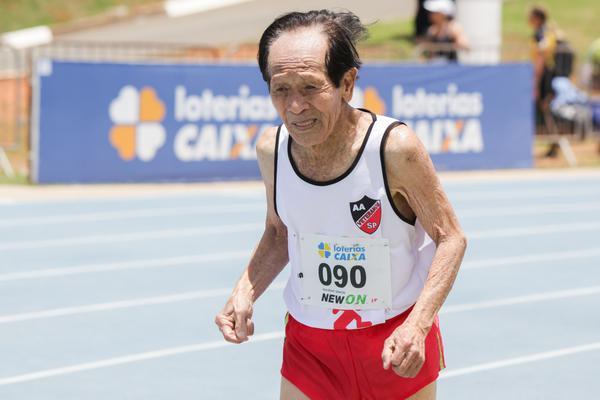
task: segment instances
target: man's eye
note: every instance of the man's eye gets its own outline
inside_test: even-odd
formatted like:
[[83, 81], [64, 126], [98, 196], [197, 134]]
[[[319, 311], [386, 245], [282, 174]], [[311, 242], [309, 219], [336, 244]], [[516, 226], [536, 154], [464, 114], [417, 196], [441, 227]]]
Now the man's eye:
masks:
[[283, 87], [277, 87], [276, 89], [275, 87], [275, 92], [278, 93], [283, 93], [287, 92], [287, 88]]
[[305, 85], [305, 90], [310, 91], [315, 90], [316, 88], [315, 86], [311, 85], [307, 85], [306, 87]]

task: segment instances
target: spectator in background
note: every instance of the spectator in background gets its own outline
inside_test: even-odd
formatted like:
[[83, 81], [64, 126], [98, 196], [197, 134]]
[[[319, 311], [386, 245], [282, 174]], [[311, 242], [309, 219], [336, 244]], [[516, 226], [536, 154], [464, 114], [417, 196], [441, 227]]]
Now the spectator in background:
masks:
[[[536, 115], [536, 125], [545, 127], [547, 132], [551, 128], [547, 120], [549, 111], [549, 106], [554, 94], [552, 86], [552, 81], [555, 75], [555, 59], [557, 43], [555, 32], [548, 25], [548, 13], [542, 6], [535, 6], [529, 10], [528, 18], [528, 22], [533, 30], [531, 50], [531, 59], [534, 69], [534, 83], [533, 87], [534, 91], [533, 96], [535, 101]], [[547, 157], [557, 157], [559, 146], [557, 142], [552, 142], [545, 155]]]
[[587, 60], [585, 64], [587, 68], [587, 72], [585, 78], [588, 87], [593, 91], [600, 91], [600, 37], [593, 41], [589, 48], [588, 53]]
[[[431, 25], [429, 18], [429, 12], [425, 9], [424, 4], [427, 0], [418, 0], [417, 11], [414, 20], [414, 36], [417, 42], [422, 41], [425, 37], [429, 28]], [[451, 0], [454, 2], [455, 4], [455, 0]]]
[[[587, 60], [584, 65], [586, 71], [584, 73], [583, 79], [586, 85], [591, 92], [595, 92], [600, 91], [600, 37], [592, 42], [588, 51]], [[592, 104], [592, 110], [593, 132], [595, 127], [600, 127], [600, 100], [598, 97]], [[600, 154], [600, 135], [598, 135], [598, 144], [597, 153]]]
[[453, 19], [456, 7], [452, 0], [426, 0], [423, 5], [429, 13], [430, 26], [421, 45], [424, 49], [423, 55], [430, 60], [444, 60], [452, 62], [458, 62], [457, 50], [467, 50], [469, 47], [468, 40], [461, 26]]
[[552, 89], [555, 94], [550, 103], [550, 108], [554, 117], [561, 121], [565, 121], [572, 125], [572, 130], [574, 134], [579, 134], [581, 139], [584, 139], [587, 134], [593, 132], [593, 118], [592, 111], [588, 96], [574, 85], [569, 78], [562, 76], [554, 78], [552, 82]]
[[546, 10], [538, 5], [529, 10], [528, 21], [533, 30], [531, 58], [534, 66], [534, 97], [539, 107], [544, 106], [541, 102], [549, 102], [552, 95], [552, 80], [554, 76], [555, 60], [557, 41], [555, 32], [547, 26], [548, 14]]
[[414, 20], [414, 36], [416, 41], [422, 40], [425, 36], [430, 25], [429, 16], [427, 11], [424, 7], [424, 2], [427, 0], [418, 0], [417, 11]]

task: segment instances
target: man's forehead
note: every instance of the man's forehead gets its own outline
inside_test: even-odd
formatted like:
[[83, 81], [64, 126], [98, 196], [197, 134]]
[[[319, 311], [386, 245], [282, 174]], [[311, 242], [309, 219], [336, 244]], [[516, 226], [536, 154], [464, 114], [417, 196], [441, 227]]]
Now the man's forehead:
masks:
[[268, 66], [272, 75], [292, 70], [307, 72], [314, 71], [325, 71], [325, 58], [328, 46], [327, 38], [320, 29], [314, 27], [312, 28], [304, 28], [284, 33], [273, 42], [269, 50]]
[[311, 73], [326, 72], [323, 60], [316, 59], [309, 57], [302, 57], [294, 56], [287, 58], [282, 58], [275, 61], [269, 65], [269, 70], [272, 77], [274, 77], [288, 73], [310, 74]]

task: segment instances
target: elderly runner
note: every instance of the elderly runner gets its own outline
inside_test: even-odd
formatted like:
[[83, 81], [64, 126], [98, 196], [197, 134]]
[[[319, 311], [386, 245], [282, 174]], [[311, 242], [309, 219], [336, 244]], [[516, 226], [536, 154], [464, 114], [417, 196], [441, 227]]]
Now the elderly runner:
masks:
[[264, 32], [259, 45], [259, 66], [283, 125], [265, 131], [257, 143], [258, 159], [267, 194], [267, 214], [265, 230], [247, 266], [223, 309], [216, 317], [216, 322], [227, 342], [242, 343], [255, 332], [252, 318], [253, 304], [289, 262], [292, 272], [283, 295], [288, 309], [283, 355], [281, 390], [281, 399], [435, 399], [435, 380], [444, 365], [443, 350], [437, 315], [453, 284], [466, 248], [466, 240], [451, 206], [439, 182], [428, 154], [411, 129], [399, 121], [349, 106], [361, 63], [354, 45], [366, 32], [360, 21], [353, 13], [322, 10], [303, 13], [290, 13], [275, 20]]

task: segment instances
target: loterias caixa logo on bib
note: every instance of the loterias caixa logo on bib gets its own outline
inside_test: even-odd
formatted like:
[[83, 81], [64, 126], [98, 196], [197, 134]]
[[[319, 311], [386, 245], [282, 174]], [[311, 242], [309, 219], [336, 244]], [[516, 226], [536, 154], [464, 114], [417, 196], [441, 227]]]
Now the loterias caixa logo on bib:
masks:
[[318, 246], [318, 252], [321, 258], [329, 258], [331, 254], [331, 247], [329, 243], [324, 242], [320, 242]]
[[368, 234], [373, 234], [379, 227], [381, 220], [381, 201], [372, 199], [365, 195], [363, 198], [355, 202], [350, 202], [350, 209], [353, 220], [359, 229]]
[[[180, 162], [235, 160], [256, 160], [255, 142], [264, 130], [275, 123], [278, 117], [268, 95], [253, 95], [248, 85], [240, 85], [235, 93], [228, 95], [217, 94], [211, 89], [205, 89], [194, 92], [182, 85], [175, 86], [172, 96], [159, 98], [155, 88], [147, 86], [141, 89], [128, 85], [123, 87], [109, 105], [109, 114], [113, 126], [109, 133], [109, 142], [122, 160], [129, 161], [136, 159], [146, 162], [152, 161], [159, 152], [171, 151]], [[172, 135], [172, 141], [167, 139]], [[173, 144], [170, 149], [167, 144]]]
[[357, 244], [350, 246], [345, 246], [335, 243], [332, 245], [326, 242], [320, 242], [317, 247], [317, 252], [321, 258], [330, 258], [333, 252], [333, 259], [341, 261], [362, 261], [366, 260], [366, 248]]

